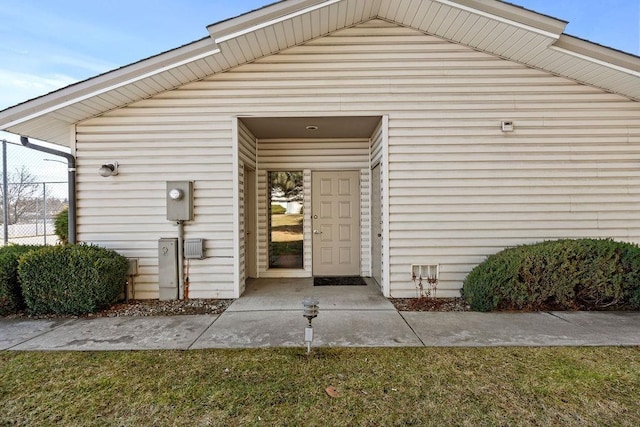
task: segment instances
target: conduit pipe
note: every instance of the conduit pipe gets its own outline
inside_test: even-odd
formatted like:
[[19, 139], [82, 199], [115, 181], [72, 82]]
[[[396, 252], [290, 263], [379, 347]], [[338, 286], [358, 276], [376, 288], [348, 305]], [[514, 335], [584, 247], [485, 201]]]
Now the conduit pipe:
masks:
[[52, 155], [66, 158], [68, 166], [68, 193], [69, 197], [68, 220], [68, 237], [69, 243], [76, 244], [76, 161], [75, 157], [71, 154], [61, 151], [31, 143], [27, 137], [21, 136], [20, 139], [22, 145], [28, 148], [46, 153]]
[[177, 223], [178, 229], [178, 282], [179, 286], [178, 293], [178, 299], [185, 299], [184, 270], [184, 221], [178, 219]]

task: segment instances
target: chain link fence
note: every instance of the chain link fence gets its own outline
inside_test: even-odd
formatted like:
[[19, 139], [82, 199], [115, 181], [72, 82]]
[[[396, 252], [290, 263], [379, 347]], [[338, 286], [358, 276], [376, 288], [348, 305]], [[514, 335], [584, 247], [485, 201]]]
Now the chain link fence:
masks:
[[55, 233], [54, 223], [56, 215], [62, 210], [68, 206], [68, 193], [66, 160], [52, 156], [24, 147], [18, 143], [2, 139], [2, 181], [0, 187], [0, 221], [2, 225], [0, 232], [3, 236], [0, 244], [54, 244], [58, 242], [58, 238]]

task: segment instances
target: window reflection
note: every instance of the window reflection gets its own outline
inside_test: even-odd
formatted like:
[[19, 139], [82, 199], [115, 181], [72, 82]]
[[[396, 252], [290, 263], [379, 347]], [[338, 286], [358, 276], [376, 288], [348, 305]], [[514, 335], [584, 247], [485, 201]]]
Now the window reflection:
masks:
[[303, 268], [303, 173], [299, 171], [279, 171], [268, 173], [268, 179], [270, 192], [269, 209], [269, 268]]

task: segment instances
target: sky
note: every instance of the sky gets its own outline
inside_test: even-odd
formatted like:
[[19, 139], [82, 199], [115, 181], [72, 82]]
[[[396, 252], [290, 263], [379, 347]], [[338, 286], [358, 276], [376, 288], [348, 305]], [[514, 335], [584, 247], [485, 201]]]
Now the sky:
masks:
[[[272, 3], [272, 0], [125, 0], [96, 1], [78, 0], [0, 0], [0, 110], [68, 85], [208, 36], [206, 26]], [[514, 4], [567, 21], [566, 33], [640, 56], [640, 0], [509, 0]], [[0, 139], [17, 140], [15, 136], [0, 131]]]

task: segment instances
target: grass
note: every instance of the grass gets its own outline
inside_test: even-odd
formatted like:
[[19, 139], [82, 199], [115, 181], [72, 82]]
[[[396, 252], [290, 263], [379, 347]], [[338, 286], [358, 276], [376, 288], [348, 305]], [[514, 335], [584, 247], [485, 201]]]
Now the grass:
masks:
[[276, 242], [271, 242], [271, 254], [275, 256], [282, 255], [301, 255], [303, 252], [303, 240], [298, 241]]
[[[599, 347], [595, 348], [527, 348], [315, 349], [308, 358], [302, 349], [270, 349], [143, 352], [0, 352], [0, 426], [29, 425], [241, 425], [484, 425], [640, 425], [640, 348]], [[340, 396], [331, 398], [324, 389], [334, 386]]]

